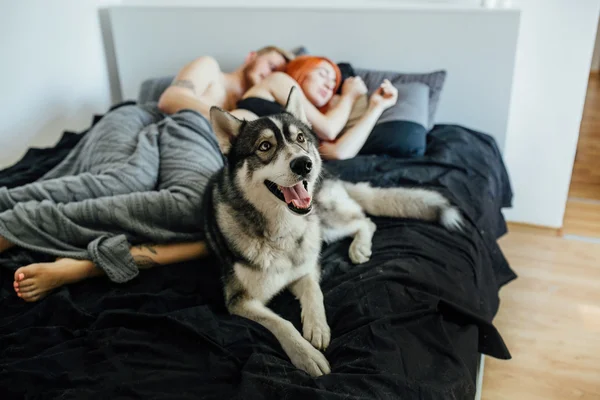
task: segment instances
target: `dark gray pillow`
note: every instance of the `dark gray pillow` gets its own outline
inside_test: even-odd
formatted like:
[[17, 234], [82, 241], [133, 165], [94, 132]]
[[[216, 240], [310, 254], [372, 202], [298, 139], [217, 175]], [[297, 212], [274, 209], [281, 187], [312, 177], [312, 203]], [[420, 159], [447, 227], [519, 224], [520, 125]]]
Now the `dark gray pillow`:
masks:
[[[359, 154], [368, 155], [385, 155], [393, 157], [406, 158], [422, 156], [426, 150], [426, 139], [429, 128], [429, 97], [430, 89], [426, 84], [418, 82], [402, 83], [394, 82], [394, 86], [398, 89], [398, 100], [396, 104], [383, 112], [371, 132]], [[365, 82], [369, 90], [368, 96], [379, 87], [380, 80]]]
[[[393, 71], [387, 71], [359, 68], [354, 68], [357, 76], [361, 77], [364, 81], [369, 91], [369, 94], [376, 90], [384, 79], [390, 80], [394, 86], [398, 88], [403, 84], [417, 82], [428, 86], [429, 90], [428, 96], [429, 98], [427, 128], [431, 129], [435, 122], [435, 116], [443, 87], [447, 73], [444, 69], [427, 73], [404, 73]], [[391, 116], [399, 106], [392, 107], [385, 117], [389, 120], [394, 120]], [[385, 115], [382, 115], [382, 122]]]
[[299, 56], [303, 55], [308, 54], [308, 51], [306, 47], [302, 45], [292, 49], [291, 51], [295, 56]]
[[422, 156], [426, 153], [427, 145], [427, 130], [423, 125], [408, 121], [397, 120], [381, 123], [376, 125], [370, 134], [365, 143], [359, 152], [362, 155], [372, 155], [389, 156], [397, 158], [409, 158]]
[[169, 86], [172, 82], [175, 77], [174, 75], [172, 76], [166, 76], [148, 79], [142, 82], [138, 96], [137, 102], [141, 104], [148, 102], [157, 102], [162, 94]]
[[[395, 120], [404, 120], [423, 124], [422, 120], [416, 117], [422, 109], [422, 103], [414, 103], [421, 96], [424, 88], [420, 85], [403, 85], [409, 83], [422, 83], [429, 88], [428, 97], [429, 101], [426, 128], [430, 129], [434, 126], [435, 115], [445, 80], [446, 70], [441, 70], [429, 73], [403, 73], [391, 71], [383, 71], [367, 69], [355, 69], [357, 75], [364, 79], [369, 95], [376, 90], [384, 79], [388, 79], [399, 89], [399, 99], [397, 104], [384, 112], [378, 123]], [[147, 79], [142, 83], [138, 97], [138, 103], [157, 102], [162, 94], [174, 79], [174, 75]], [[402, 99], [408, 99], [404, 103]]]

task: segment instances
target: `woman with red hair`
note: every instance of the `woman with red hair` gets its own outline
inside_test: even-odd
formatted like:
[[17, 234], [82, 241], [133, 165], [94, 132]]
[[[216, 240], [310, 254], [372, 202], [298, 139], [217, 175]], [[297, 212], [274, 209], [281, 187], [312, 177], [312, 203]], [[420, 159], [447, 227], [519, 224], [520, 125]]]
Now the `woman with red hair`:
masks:
[[[337, 65], [326, 57], [308, 56], [300, 56], [288, 63], [285, 72], [273, 73], [245, 93], [232, 114], [241, 119], [251, 120], [259, 117], [283, 112], [290, 91], [293, 86], [301, 89], [305, 114], [314, 131], [321, 141], [320, 146], [321, 155], [327, 159], [345, 159], [354, 157], [361, 149], [382, 112], [397, 102], [397, 89], [386, 79], [363, 105], [364, 110], [360, 110], [360, 117], [349, 128], [347, 124], [353, 111], [360, 108], [359, 100], [365, 97], [367, 89], [363, 81], [358, 77], [349, 77], [342, 84], [342, 73]], [[336, 95], [341, 85], [341, 93]]]

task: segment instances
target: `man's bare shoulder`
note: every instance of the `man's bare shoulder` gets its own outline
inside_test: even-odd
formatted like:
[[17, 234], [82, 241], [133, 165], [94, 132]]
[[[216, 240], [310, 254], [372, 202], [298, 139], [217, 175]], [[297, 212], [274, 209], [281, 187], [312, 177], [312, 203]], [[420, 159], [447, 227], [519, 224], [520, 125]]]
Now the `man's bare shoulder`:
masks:
[[218, 63], [213, 57], [207, 56], [201, 56], [189, 62], [179, 71], [171, 85], [172, 88], [177, 89], [185, 88], [191, 91], [196, 96], [201, 96], [211, 85], [220, 85], [223, 76]]

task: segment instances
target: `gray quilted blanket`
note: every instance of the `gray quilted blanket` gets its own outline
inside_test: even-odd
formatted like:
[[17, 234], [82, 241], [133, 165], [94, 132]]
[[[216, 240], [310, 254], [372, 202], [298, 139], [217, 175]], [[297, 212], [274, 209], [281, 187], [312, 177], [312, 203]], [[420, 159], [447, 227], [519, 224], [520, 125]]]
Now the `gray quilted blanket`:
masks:
[[20, 247], [53, 256], [90, 259], [115, 282], [125, 282], [136, 276], [139, 271], [129, 251], [131, 245], [142, 243], [170, 243], [203, 239], [201, 206], [204, 189], [211, 175], [223, 166], [223, 161], [216, 139], [208, 121], [197, 112], [185, 110], [171, 116], [164, 115], [157, 108], [155, 102], [142, 105], [129, 105], [118, 108], [105, 115], [82, 139], [64, 161], [36, 182], [12, 189], [0, 188], [0, 234]]

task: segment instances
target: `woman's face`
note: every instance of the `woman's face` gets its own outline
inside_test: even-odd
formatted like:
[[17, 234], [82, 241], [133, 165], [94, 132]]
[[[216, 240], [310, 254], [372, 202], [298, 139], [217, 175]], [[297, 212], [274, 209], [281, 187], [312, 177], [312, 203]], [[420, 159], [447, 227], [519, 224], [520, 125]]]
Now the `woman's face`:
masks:
[[334, 69], [327, 61], [323, 61], [308, 74], [302, 84], [302, 90], [307, 98], [315, 107], [319, 108], [327, 104], [333, 96], [336, 83], [336, 74]]

